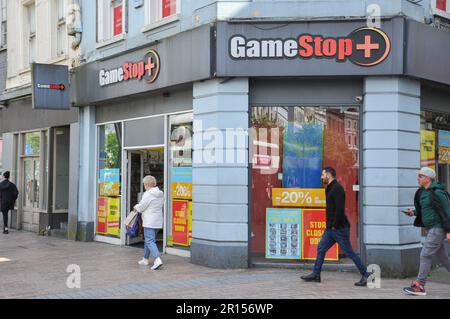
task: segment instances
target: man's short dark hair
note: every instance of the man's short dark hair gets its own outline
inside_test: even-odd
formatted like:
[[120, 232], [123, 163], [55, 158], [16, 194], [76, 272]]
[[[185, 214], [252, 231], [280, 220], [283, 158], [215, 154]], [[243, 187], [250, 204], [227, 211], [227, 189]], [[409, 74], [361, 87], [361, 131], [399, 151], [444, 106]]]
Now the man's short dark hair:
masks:
[[10, 177], [10, 173], [11, 172], [7, 171], [3, 173], [4, 178], [9, 179]]
[[325, 172], [330, 174], [333, 178], [336, 178], [336, 170], [332, 167], [325, 167], [324, 170]]

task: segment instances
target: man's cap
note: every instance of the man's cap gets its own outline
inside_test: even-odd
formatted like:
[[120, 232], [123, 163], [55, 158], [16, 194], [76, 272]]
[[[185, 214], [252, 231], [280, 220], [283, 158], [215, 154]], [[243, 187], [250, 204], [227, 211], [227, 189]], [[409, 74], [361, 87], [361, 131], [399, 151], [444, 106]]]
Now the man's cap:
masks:
[[418, 174], [426, 176], [432, 178], [430, 179], [435, 179], [436, 177], [436, 172], [432, 168], [426, 167], [422, 167], [418, 172]]

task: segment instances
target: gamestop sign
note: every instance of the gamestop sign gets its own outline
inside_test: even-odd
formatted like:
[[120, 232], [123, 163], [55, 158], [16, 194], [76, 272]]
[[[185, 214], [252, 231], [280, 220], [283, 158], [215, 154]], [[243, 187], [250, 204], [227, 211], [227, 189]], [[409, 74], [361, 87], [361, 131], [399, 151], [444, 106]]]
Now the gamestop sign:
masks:
[[154, 50], [149, 50], [144, 56], [141, 61], [127, 62], [117, 68], [109, 69], [103, 69], [99, 71], [99, 85], [103, 87], [127, 81], [135, 80], [140, 81], [142, 80], [149, 84], [154, 83], [158, 78], [160, 71], [160, 59], [158, 53]]
[[389, 55], [391, 48], [391, 42], [386, 33], [381, 30], [374, 28], [364, 27], [354, 31], [346, 37], [325, 37], [320, 35], [306, 34], [301, 34], [295, 38], [277, 39], [248, 39], [241, 35], [235, 35], [230, 38], [229, 43], [229, 53], [232, 59], [236, 60], [257, 59], [261, 60], [272, 59], [296, 59], [300, 60], [321, 59], [331, 59], [337, 62], [346, 62], [347, 60], [357, 65], [365, 67], [369, 67], [377, 65], [383, 62]]

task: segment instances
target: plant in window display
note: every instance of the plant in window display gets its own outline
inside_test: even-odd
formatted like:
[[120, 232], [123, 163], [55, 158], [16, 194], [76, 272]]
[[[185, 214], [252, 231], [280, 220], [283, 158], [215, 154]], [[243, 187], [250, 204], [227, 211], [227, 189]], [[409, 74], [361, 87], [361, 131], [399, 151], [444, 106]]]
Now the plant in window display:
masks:
[[120, 168], [120, 145], [115, 132], [108, 132], [106, 135], [105, 143], [106, 163], [106, 167], [104, 168]]

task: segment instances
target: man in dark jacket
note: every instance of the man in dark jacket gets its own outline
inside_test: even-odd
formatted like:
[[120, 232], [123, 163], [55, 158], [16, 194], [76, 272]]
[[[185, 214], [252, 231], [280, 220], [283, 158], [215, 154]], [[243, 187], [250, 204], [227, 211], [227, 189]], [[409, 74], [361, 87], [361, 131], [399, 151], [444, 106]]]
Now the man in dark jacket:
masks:
[[15, 202], [18, 197], [18, 192], [17, 188], [13, 183], [9, 181], [10, 176], [10, 172], [6, 171], [3, 175], [4, 179], [0, 184], [0, 207], [3, 215], [4, 229], [3, 234], [9, 234], [8, 227], [8, 211], [14, 209]]
[[420, 265], [419, 274], [416, 280], [412, 283], [410, 287], [405, 287], [404, 292], [410, 295], [422, 296], [426, 296], [425, 286], [432, 264], [432, 259], [434, 255], [450, 273], [450, 260], [446, 251], [444, 242], [446, 238], [450, 241], [449, 225], [450, 213], [449, 200], [446, 192], [442, 185], [438, 184], [435, 180], [436, 174], [434, 170], [425, 166], [418, 173], [418, 182], [420, 187], [415, 196], [415, 210], [409, 209], [405, 212], [410, 216], [418, 216], [413, 224], [417, 227], [425, 227], [427, 231], [427, 236], [422, 249], [420, 257]]
[[318, 246], [317, 258], [315, 263], [313, 272], [309, 275], [300, 277], [306, 281], [321, 282], [320, 276], [322, 267], [327, 252], [336, 242], [345, 253], [348, 257], [352, 259], [362, 276], [361, 280], [354, 285], [359, 286], [367, 286], [367, 280], [371, 274], [367, 272], [367, 268], [362, 262], [358, 255], [353, 250], [350, 241], [350, 225], [345, 214], [345, 192], [342, 186], [337, 182], [335, 169], [331, 167], [326, 167], [322, 173], [322, 180], [326, 186], [326, 229]]

